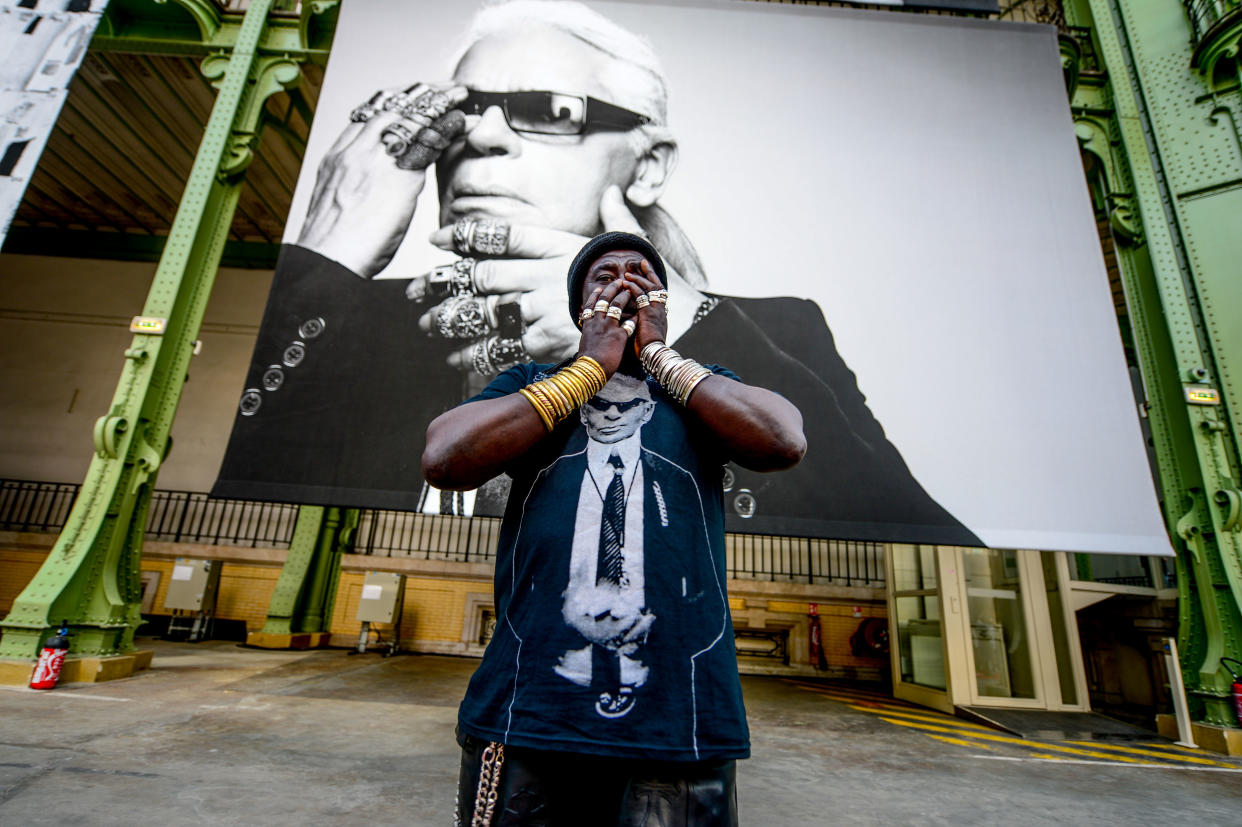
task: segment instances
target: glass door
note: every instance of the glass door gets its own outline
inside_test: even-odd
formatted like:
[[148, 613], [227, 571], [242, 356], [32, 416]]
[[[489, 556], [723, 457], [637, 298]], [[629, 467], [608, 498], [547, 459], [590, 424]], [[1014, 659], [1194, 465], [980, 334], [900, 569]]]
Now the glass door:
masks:
[[1034, 643], [1034, 619], [1031, 611], [1025, 560], [1014, 550], [963, 548], [961, 571], [966, 607], [967, 651], [974, 678], [973, 701], [979, 703], [1002, 699], [1006, 706], [1043, 706], [1038, 647]]
[[895, 696], [913, 702], [950, 711], [952, 707], [948, 692], [948, 670], [946, 662], [946, 645], [940, 585], [943, 581], [938, 569], [937, 547], [892, 544], [886, 556], [889, 568], [887, 581], [889, 585], [890, 629], [895, 630], [891, 652]]

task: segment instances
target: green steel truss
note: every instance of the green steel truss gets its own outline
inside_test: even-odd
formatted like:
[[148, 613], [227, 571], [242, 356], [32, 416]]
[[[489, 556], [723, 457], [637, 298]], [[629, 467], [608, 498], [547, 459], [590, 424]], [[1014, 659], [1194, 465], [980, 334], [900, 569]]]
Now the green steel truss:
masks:
[[[1216, 725], [1237, 726], [1229, 695], [1230, 681], [1220, 657], [1242, 657], [1242, 494], [1239, 488], [1239, 407], [1242, 403], [1242, 273], [1242, 135], [1239, 131], [1238, 45], [1242, 27], [1225, 24], [1198, 30], [1192, 24], [1197, 3], [1172, 0], [1065, 0], [1067, 23], [1092, 29], [1100, 57], [1099, 72], [1080, 71], [1081, 47], [1063, 46], [1077, 131], [1095, 198], [1108, 212], [1126, 292], [1132, 340], [1144, 380], [1166, 521], [1179, 553], [1179, 650], [1196, 717]], [[1188, 390], [1217, 392], [1220, 404], [1192, 404]]]
[[273, 0], [253, 0], [243, 15], [226, 13], [209, 0], [113, 0], [93, 47], [140, 52], [160, 51], [203, 56], [201, 69], [219, 91], [151, 286], [142, 315], [167, 320], [163, 334], [137, 333], [127, 351], [111, 408], [97, 421], [94, 431], [95, 453], [75, 506], [52, 552], [1, 623], [0, 657], [33, 658], [54, 624], [69, 620], [73, 654], [104, 655], [131, 651], [140, 608], [139, 564], [146, 512], [158, 471], [170, 449], [170, 433], [193, 350], [246, 171], [256, 150], [266, 97], [299, 83], [301, 61], [322, 59], [332, 20], [316, 21], [316, 16], [331, 11], [335, 2], [305, 3], [300, 14], [281, 13]]

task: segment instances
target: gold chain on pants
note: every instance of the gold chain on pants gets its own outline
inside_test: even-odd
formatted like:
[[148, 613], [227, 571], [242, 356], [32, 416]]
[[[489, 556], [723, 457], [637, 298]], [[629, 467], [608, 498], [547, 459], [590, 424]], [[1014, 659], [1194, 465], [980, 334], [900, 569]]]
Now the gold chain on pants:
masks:
[[492, 822], [497, 798], [500, 776], [504, 761], [504, 745], [497, 742], [490, 742], [483, 752], [471, 827], [488, 827]]

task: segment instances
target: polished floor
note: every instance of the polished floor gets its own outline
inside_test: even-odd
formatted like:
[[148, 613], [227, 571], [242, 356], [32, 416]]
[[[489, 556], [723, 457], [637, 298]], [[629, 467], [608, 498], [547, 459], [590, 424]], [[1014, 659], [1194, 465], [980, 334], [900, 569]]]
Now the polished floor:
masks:
[[[72, 684], [47, 692], [0, 686], [0, 825], [451, 825], [458, 753], [452, 735], [457, 704], [475, 661], [435, 656], [350, 656], [340, 650], [295, 653], [249, 650], [230, 643], [180, 644], [143, 641], [157, 651], [152, 669], [131, 679], [95, 685]], [[749, 676], [743, 680], [752, 732], [753, 757], [739, 765], [739, 799], [744, 825], [1162, 824], [1188, 820], [1208, 824], [1242, 824], [1242, 762], [1176, 746], [1153, 735], [1150, 741], [1047, 741], [1024, 739], [892, 700], [862, 686]]]

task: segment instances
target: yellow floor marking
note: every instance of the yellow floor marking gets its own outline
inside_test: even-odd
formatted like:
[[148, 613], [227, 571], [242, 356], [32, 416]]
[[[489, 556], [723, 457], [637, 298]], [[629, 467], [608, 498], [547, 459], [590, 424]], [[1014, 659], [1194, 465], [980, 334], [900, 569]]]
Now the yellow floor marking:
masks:
[[1030, 757], [1038, 758], [1043, 760], [1062, 761], [1071, 760], [1066, 756], [1062, 756], [1043, 753], [1032, 753]]
[[1182, 745], [1170, 743], [1163, 743], [1145, 742], [1138, 745], [1154, 748], [1191, 753], [1198, 755], [1204, 754], [1205, 750], [1200, 747], [1187, 747]]
[[822, 684], [808, 683], [797, 681], [787, 680], [786, 682], [795, 686], [821, 691], [827, 691], [864, 698], [880, 700], [892, 700], [892, 696], [881, 693], [868, 690], [857, 690], [848, 688]]
[[891, 698], [859, 699], [846, 695], [838, 694], [828, 690], [810, 686], [796, 685], [796, 688], [806, 691], [844, 703], [873, 704], [879, 706], [885, 706], [896, 709], [923, 709], [913, 704], [908, 704]]
[[985, 744], [939, 735], [929, 733], [925, 733], [926, 736], [935, 740], [960, 746], [965, 746], [969, 747], [986, 749], [991, 750], [992, 746]]
[[1197, 756], [1163, 753], [1151, 748], [1145, 749], [1135, 747], [1090, 741], [1068, 741], [1067, 743], [1135, 754], [1166, 760], [1193, 763], [1214, 766], [1233, 766]]
[[[976, 733], [968, 737], [991, 741], [1019, 745], [1042, 750], [1050, 750], [1056, 753], [1062, 753], [1128, 763], [1145, 763], [1138, 759], [1130, 758], [1120, 755], [1103, 753], [1042, 742], [1031, 741], [1011, 736], [995, 735], [987, 733]], [[942, 733], [961, 734], [952, 729], [879, 716], [883, 720], [896, 725]]]
[[[912, 712], [896, 711], [887, 711], [874, 714], [898, 716], [902, 718], [953, 727], [963, 731], [996, 732], [994, 729], [945, 715], [927, 714], [920, 714]], [[873, 711], [862, 707], [851, 707], [863, 711]]]

